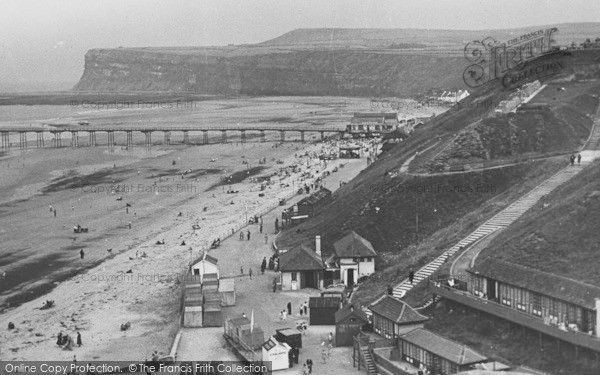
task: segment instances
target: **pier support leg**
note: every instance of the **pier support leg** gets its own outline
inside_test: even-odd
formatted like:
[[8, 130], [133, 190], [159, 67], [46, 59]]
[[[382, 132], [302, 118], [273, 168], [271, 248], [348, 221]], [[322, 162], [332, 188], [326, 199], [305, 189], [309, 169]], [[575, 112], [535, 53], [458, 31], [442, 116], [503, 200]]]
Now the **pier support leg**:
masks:
[[112, 148], [115, 146], [114, 136], [114, 132], [112, 131], [108, 131], [107, 134], [108, 141], [108, 145], [111, 149]]
[[189, 133], [188, 131], [184, 131], [183, 134], [183, 142], [185, 145], [189, 145], [190, 143], [189, 137]]
[[78, 147], [78, 132], [74, 131], [70, 133], [72, 133], [71, 146], [72, 147]]
[[55, 132], [54, 135], [53, 144], [54, 142], [54, 147], [60, 147], [62, 146], [61, 142], [62, 138], [62, 133], [60, 132]]
[[325, 137], [324, 132], [320, 132], [321, 134], [321, 142], [324, 142], [325, 141]]
[[260, 141], [262, 142], [266, 142], [266, 139], [265, 132], [266, 131], [262, 130], [260, 132]]
[[95, 131], [90, 131], [89, 134], [89, 146], [91, 147], [95, 147], [97, 144], [96, 139], [96, 135]]
[[133, 144], [133, 142], [132, 131], [127, 131], [126, 134], [127, 139], [126, 140], [126, 145], [127, 147], [131, 147]]
[[20, 140], [19, 145], [21, 149], [26, 149], [27, 147], [27, 133], [25, 132], [20, 132]]
[[9, 148], [10, 144], [9, 139], [9, 132], [7, 132], [3, 131], [2, 133], [1, 131], [2, 147], [3, 148]]
[[164, 131], [164, 144], [166, 145], [170, 145], [170, 131]]
[[227, 143], [227, 131], [225, 130], [220, 131], [222, 132], [222, 138], [221, 143]]
[[41, 146], [42, 148], [44, 147], [44, 143], [43, 132], [36, 132], [36, 147], [40, 148]]
[[281, 130], [280, 133], [280, 140], [281, 142], [285, 142], [285, 131]]
[[241, 142], [244, 143], [246, 142], [246, 132], [243, 130], [241, 130]]
[[144, 132], [145, 138], [145, 146], [150, 147], [152, 145], [151, 132]]
[[209, 140], [208, 142], [208, 131], [203, 131], [203, 144], [208, 144]]
[[300, 131], [301, 141], [303, 143], [305, 143], [305, 131]]

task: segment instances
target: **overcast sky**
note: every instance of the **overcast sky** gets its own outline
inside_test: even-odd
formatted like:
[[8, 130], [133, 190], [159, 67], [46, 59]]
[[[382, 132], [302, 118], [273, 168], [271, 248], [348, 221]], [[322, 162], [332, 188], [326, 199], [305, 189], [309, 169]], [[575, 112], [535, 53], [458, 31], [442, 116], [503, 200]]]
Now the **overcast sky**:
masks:
[[600, 22], [600, 0], [359, 0], [159, 0], [2, 0], [0, 4], [0, 91], [68, 90], [77, 82], [83, 71], [85, 51], [94, 48], [157, 46], [196, 46], [253, 43], [267, 40], [297, 28], [421, 28], [444, 29], [495, 29], [554, 24], [569, 22]]

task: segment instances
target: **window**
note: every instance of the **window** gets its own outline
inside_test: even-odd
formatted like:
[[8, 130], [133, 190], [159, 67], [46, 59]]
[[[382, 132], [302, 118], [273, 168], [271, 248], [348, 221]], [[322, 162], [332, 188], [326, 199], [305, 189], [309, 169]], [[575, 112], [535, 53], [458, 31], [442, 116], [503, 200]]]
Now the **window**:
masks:
[[291, 281], [297, 281], [297, 274], [296, 272], [292, 272], [291, 275]]
[[523, 311], [527, 310], [526, 309], [526, 306], [522, 303], [518, 302], [517, 305], [517, 309]]
[[369, 258], [366, 258], [366, 262], [372, 262], [372, 258], [371, 257], [367, 257]]
[[536, 293], [532, 293], [532, 313], [537, 316], [542, 316], [542, 296]]
[[502, 304], [509, 306], [511, 306], [511, 301], [510, 299], [502, 298]]

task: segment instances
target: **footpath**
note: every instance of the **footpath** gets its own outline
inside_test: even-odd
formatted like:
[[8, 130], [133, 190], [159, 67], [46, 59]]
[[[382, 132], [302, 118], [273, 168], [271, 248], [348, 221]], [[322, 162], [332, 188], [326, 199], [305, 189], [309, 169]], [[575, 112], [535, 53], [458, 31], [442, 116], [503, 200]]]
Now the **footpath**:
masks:
[[[248, 318], [254, 313], [255, 324], [263, 329], [265, 340], [275, 333], [276, 328], [295, 328], [297, 320], [309, 321], [307, 316], [300, 316], [298, 309], [303, 302], [307, 302], [310, 297], [320, 295], [318, 290], [306, 289], [294, 291], [282, 291], [272, 292], [272, 280], [279, 275], [273, 271], [266, 270], [264, 274], [260, 274], [260, 265], [263, 259], [273, 255], [272, 243], [276, 235], [274, 223], [277, 217], [281, 223], [281, 209], [286, 208], [307, 196], [295, 194], [287, 200], [285, 206], [269, 208], [257, 216], [262, 217], [263, 225], [262, 234], [258, 224], [251, 224], [240, 228], [226, 239], [222, 239], [219, 247], [210, 251], [210, 255], [218, 259], [220, 278], [234, 278], [237, 297], [236, 306], [222, 308], [224, 321], [232, 317], [238, 317], [245, 313]], [[228, 347], [223, 337], [223, 327], [205, 328], [182, 328], [171, 352], [178, 360], [185, 361], [219, 360], [226, 361], [239, 361]], [[334, 348], [326, 364], [321, 363], [321, 344], [336, 327], [330, 326], [309, 326], [307, 333], [304, 337], [298, 365], [291, 369], [279, 372], [283, 374], [302, 372], [302, 362], [308, 358], [312, 359], [319, 374], [333, 374], [351, 371], [352, 365], [348, 348]], [[366, 158], [330, 161], [326, 170], [331, 171], [337, 166], [339, 170], [324, 179], [324, 186], [334, 192], [339, 186], [341, 181], [345, 182], [351, 179], [367, 166]], [[280, 321], [280, 311], [286, 308], [288, 301], [292, 304], [292, 315], [285, 321]], [[241, 230], [245, 234], [242, 241], [239, 236]], [[248, 273], [252, 268], [252, 278]], [[246, 239], [249, 230], [250, 240]], [[255, 214], [249, 213], [248, 218]], [[244, 268], [242, 275], [240, 267]], [[344, 164], [343, 169], [338, 166]]]

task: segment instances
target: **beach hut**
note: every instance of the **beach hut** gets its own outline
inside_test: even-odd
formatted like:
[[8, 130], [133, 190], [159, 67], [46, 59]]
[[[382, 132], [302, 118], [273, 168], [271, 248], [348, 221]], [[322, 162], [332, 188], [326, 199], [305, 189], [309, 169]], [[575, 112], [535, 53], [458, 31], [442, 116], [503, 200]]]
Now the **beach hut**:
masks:
[[291, 347], [286, 343], [281, 343], [273, 337], [270, 337], [262, 346], [262, 359], [267, 365], [269, 371], [274, 371], [281, 370], [289, 368], [289, 354]]
[[275, 337], [279, 342], [283, 343], [287, 343], [291, 348], [300, 349], [302, 348], [302, 336], [301, 332], [296, 329], [288, 328], [283, 329], [277, 329]]
[[189, 286], [195, 286], [193, 285], [200, 286], [202, 285], [201, 279], [199, 275], [195, 275], [190, 272], [189, 272], [185, 275], [184, 280], [184, 284], [186, 287]]
[[200, 306], [184, 306], [184, 327], [203, 327], [203, 308], [200, 304]]
[[203, 282], [203, 278], [205, 274], [216, 274], [218, 280], [219, 275], [219, 271], [217, 263], [218, 261], [216, 258], [209, 256], [207, 252], [204, 252], [200, 258], [195, 261], [191, 263], [191, 273], [194, 275], [200, 276], [200, 281]]
[[203, 321], [204, 327], [215, 327], [223, 325], [223, 321], [221, 305], [221, 297], [219, 293], [215, 291], [211, 292], [204, 292], [203, 315]]
[[309, 297], [310, 319], [310, 325], [335, 325], [335, 313], [340, 309], [341, 305], [341, 298], [337, 297]]
[[221, 294], [222, 306], [234, 306], [236, 303], [235, 280], [234, 277], [229, 279], [223, 279], [219, 280], [218, 292]]
[[347, 305], [335, 313], [335, 319], [336, 333], [335, 337], [336, 341], [336, 347], [349, 346], [353, 346], [354, 338], [362, 329], [365, 325], [370, 324], [367, 315], [360, 308], [356, 308], [352, 305]]
[[214, 273], [207, 273], [203, 275], [202, 280], [203, 278], [202, 284], [203, 292], [218, 292], [219, 284], [218, 274]]

